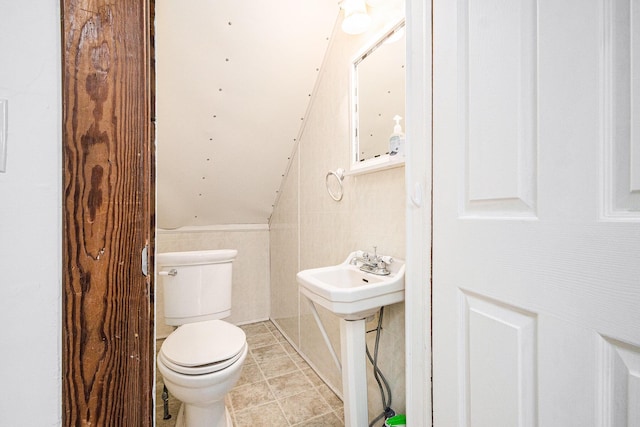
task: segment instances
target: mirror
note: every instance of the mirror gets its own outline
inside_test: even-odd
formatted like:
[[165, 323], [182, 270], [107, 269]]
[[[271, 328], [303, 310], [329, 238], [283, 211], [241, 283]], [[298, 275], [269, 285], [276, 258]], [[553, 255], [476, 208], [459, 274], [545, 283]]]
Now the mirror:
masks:
[[389, 141], [395, 125], [394, 116], [401, 116], [400, 124], [404, 133], [405, 101], [405, 69], [406, 59], [405, 24], [403, 20], [384, 33], [384, 35], [366, 48], [352, 63], [351, 114], [351, 165], [350, 172], [354, 174], [389, 168], [404, 164], [404, 156], [389, 156]]

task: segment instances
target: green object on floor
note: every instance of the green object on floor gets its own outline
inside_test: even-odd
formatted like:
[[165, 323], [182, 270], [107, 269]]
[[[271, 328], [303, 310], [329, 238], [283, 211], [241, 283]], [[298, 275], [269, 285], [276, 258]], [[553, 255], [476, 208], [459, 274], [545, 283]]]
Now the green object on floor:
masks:
[[400, 414], [402, 415], [398, 415], [388, 418], [385, 422], [385, 427], [399, 427], [406, 426], [406, 415]]

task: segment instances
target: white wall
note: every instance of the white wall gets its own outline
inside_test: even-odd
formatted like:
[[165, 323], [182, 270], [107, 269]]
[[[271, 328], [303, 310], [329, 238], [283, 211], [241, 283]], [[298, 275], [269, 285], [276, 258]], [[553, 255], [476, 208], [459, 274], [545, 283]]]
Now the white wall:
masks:
[[246, 0], [156, 0], [155, 54], [157, 109], [157, 225], [163, 228], [228, 224], [267, 224], [288, 158], [298, 134], [314, 86], [330, 32], [339, 10], [335, 2], [330, 0], [310, 0], [281, 2]]
[[0, 323], [4, 325], [0, 355], [0, 383], [3, 389], [0, 405], [1, 424], [9, 426], [44, 426], [59, 425], [61, 418], [61, 159], [61, 121], [60, 0], [32, 0], [28, 1], [0, 0], [0, 97], [9, 101], [7, 173], [0, 173]]

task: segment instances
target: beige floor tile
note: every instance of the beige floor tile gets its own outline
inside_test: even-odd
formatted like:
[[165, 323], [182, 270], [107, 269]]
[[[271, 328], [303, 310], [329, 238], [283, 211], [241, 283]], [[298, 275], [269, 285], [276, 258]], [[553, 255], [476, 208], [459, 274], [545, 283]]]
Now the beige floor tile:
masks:
[[251, 384], [262, 381], [265, 379], [263, 376], [259, 367], [256, 363], [247, 365], [243, 365], [240, 377], [235, 387], [239, 387], [244, 385]]
[[267, 320], [269, 321], [264, 322], [264, 324], [271, 332], [276, 331], [279, 329], [273, 323], [271, 320]]
[[274, 401], [275, 397], [267, 385], [266, 381], [262, 381], [257, 383], [242, 386], [233, 389], [230, 393], [230, 397], [234, 411], [238, 412], [248, 408], [265, 404]]
[[225, 396], [224, 403], [225, 401], [225, 406], [229, 412], [232, 416], [233, 418], [233, 411], [234, 413], [233, 407], [230, 396], [230, 394], [228, 394]]
[[280, 376], [269, 379], [267, 381], [276, 399], [280, 399], [312, 389], [313, 385], [301, 371], [298, 370], [293, 372]]
[[296, 364], [302, 369], [309, 368], [309, 366], [305, 360], [297, 353], [289, 353], [289, 355]]
[[343, 407], [343, 402], [325, 383], [317, 387], [318, 392], [320, 393], [331, 408], [335, 410]]
[[255, 361], [259, 364], [267, 360], [275, 358], [280, 357], [286, 356], [287, 354], [283, 348], [279, 343], [274, 344], [261, 347], [255, 349], [251, 349], [251, 353]]
[[282, 357], [274, 358], [266, 360], [260, 364], [260, 368], [265, 378], [267, 379], [286, 374], [295, 371], [299, 369], [298, 367], [287, 354], [286, 356]]
[[270, 332], [266, 325], [262, 322], [258, 323], [254, 323], [245, 325], [241, 325], [240, 328], [244, 331], [247, 336], [249, 335], [253, 335], [265, 333]]
[[278, 329], [278, 328], [276, 325], [275, 326], [271, 320], [269, 320], [263, 323], [266, 325], [266, 326], [271, 332], [279, 330]]
[[293, 425], [296, 427], [340, 427], [344, 426], [343, 420], [337, 417], [336, 413], [331, 413], [322, 415], [301, 423]]
[[308, 367], [307, 368], [303, 368], [302, 371], [312, 383], [313, 385], [317, 387], [325, 384], [324, 382], [317, 374], [312, 368]]
[[169, 413], [172, 417], [166, 420], [164, 418], [164, 410], [163, 405], [161, 400], [160, 405], [156, 405], [156, 427], [174, 427], [176, 423], [177, 416], [181, 405], [181, 402], [174, 398], [170, 398], [169, 403]]
[[235, 427], [271, 427], [288, 426], [288, 423], [278, 404], [275, 401], [258, 407], [255, 407], [241, 411], [235, 413]]
[[[236, 386], [227, 396], [225, 400], [234, 422], [234, 427], [273, 427], [286, 426], [307, 427], [342, 427], [344, 414], [342, 402], [295, 350], [271, 322], [261, 322], [240, 326], [246, 333], [250, 351], [243, 365], [241, 376]], [[162, 379], [159, 375], [156, 405], [156, 427], [174, 427], [181, 402], [170, 395], [169, 405], [172, 418], [164, 421], [161, 396], [162, 388]], [[159, 339], [158, 348], [163, 343]]]
[[280, 402], [282, 408], [288, 421], [292, 424], [301, 423], [322, 415], [332, 412], [329, 406], [315, 389], [282, 399]]
[[269, 332], [267, 333], [255, 334], [251, 335], [247, 335], [247, 342], [252, 349], [253, 349], [277, 343], [278, 341], [273, 335], [273, 334]]
[[244, 366], [257, 363], [251, 353], [251, 348], [249, 345], [249, 351], [247, 355], [243, 364], [243, 366]]
[[298, 354], [294, 347], [287, 341], [285, 339], [281, 344], [284, 348], [287, 353], [292, 354]]
[[275, 338], [279, 341], [286, 341], [286, 339], [282, 333], [278, 330], [277, 329], [275, 330], [271, 330], [271, 331]]

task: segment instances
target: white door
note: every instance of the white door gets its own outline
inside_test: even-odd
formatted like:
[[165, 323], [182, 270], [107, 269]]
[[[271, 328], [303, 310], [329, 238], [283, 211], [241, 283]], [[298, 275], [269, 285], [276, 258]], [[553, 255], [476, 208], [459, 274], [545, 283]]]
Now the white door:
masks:
[[640, 426], [640, 65], [640, 0], [434, 0], [434, 56], [433, 369], [434, 423], [435, 427], [595, 426]]

